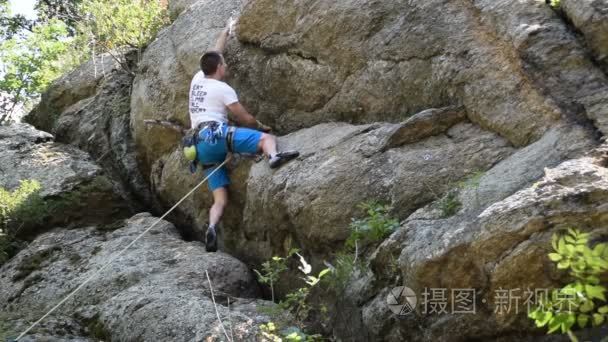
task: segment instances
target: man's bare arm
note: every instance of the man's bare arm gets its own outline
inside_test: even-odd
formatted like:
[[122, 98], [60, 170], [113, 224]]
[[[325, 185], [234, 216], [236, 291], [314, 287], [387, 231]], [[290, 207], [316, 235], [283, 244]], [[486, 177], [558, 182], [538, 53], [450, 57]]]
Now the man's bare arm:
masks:
[[244, 126], [252, 128], [266, 133], [271, 132], [272, 128], [268, 126], [261, 123], [242, 106], [238, 101], [228, 106], [228, 108], [234, 116], [235, 121], [240, 124]]
[[232, 29], [236, 22], [232, 17], [228, 20], [228, 21], [225, 28], [221, 31], [218, 37], [214, 47], [214, 51], [216, 51], [222, 54], [223, 54], [228, 38], [232, 33]]
[[234, 103], [227, 106], [230, 111], [233, 115], [236, 122], [244, 126], [252, 128], [257, 128], [257, 121], [254, 116], [249, 113], [243, 106], [239, 101]]
[[213, 50], [221, 54], [223, 54], [225, 49], [226, 43], [229, 36], [229, 28], [227, 27], [220, 32], [214, 47]]

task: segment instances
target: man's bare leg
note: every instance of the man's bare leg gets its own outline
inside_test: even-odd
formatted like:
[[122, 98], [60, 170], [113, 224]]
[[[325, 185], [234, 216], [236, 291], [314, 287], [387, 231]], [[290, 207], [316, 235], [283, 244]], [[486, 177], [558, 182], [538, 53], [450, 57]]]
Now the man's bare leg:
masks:
[[216, 189], [213, 193], [214, 203], [210, 209], [209, 226], [215, 227], [219, 222], [228, 203], [228, 192], [226, 187], [221, 187], [223, 188]]
[[270, 158], [274, 157], [277, 153], [277, 148], [276, 137], [272, 135], [263, 132], [260, 141], [258, 145], [258, 150], [262, 152], [269, 158]]
[[226, 187], [222, 187], [213, 191], [214, 203], [210, 209], [209, 218], [209, 226], [206, 233], [206, 250], [209, 252], [215, 252], [217, 249], [217, 237], [216, 226], [219, 222], [227, 205], [228, 201], [228, 192]]
[[299, 152], [295, 151], [284, 151], [280, 153], [277, 153], [277, 146], [276, 137], [267, 133], [263, 133], [261, 137], [260, 141], [258, 145], [258, 150], [264, 153], [269, 159], [269, 164], [270, 168], [276, 168], [285, 163], [299, 156]]

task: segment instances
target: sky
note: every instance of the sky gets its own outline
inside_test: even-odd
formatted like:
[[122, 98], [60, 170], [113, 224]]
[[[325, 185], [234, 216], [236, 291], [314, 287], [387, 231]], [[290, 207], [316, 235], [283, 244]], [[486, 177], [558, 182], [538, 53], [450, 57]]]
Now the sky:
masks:
[[10, 5], [11, 7], [11, 11], [13, 15], [18, 14], [23, 14], [26, 18], [31, 19], [35, 19], [36, 15], [34, 9], [34, 7], [36, 0], [9, 0]]

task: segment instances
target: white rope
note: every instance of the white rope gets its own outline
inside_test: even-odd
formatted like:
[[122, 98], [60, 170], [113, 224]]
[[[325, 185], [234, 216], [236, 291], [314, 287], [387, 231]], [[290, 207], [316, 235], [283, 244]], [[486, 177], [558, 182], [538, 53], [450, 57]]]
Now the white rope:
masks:
[[223, 322], [220, 316], [219, 311], [216, 304], [214, 296], [213, 287], [207, 270], [205, 270], [206, 275], [210, 289], [213, 303], [216, 314], [220, 325], [224, 334], [228, 340], [229, 342], [233, 342], [233, 338], [232, 340], [228, 335]]
[[88, 283], [104, 270], [108, 266], [132, 246], [142, 237], [176, 208], [188, 197], [202, 185], [219, 169], [227, 163], [229, 160], [228, 158], [225, 160], [197, 185], [164, 214], [153, 224], [138, 236], [128, 245], [118, 253], [113, 256], [109, 261], [96, 271], [73, 291], [62, 300], [38, 320], [16, 338], [15, 341], [17, 341], [23, 337], [32, 329], [58, 308], [65, 302], [74, 295]]

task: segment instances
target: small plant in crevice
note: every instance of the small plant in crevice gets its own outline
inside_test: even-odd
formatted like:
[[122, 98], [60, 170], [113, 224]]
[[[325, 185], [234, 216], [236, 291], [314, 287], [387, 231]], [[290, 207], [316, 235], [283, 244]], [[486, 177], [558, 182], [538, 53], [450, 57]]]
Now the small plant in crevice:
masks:
[[549, 259], [557, 264], [558, 269], [567, 269], [569, 274], [573, 281], [562, 288], [553, 290], [548, 298], [542, 298], [537, 306], [528, 313], [528, 317], [534, 320], [537, 327], [548, 327], [548, 333], [560, 332], [568, 334], [572, 341], [578, 341], [572, 330], [577, 324], [579, 328], [602, 325], [608, 321], [608, 307], [605, 294], [607, 290], [605, 285], [601, 284], [601, 276], [606, 274], [608, 270], [608, 243], [598, 243], [592, 248], [588, 246], [589, 233], [583, 233], [578, 230], [569, 228], [566, 234], [552, 236], [552, 245], [554, 252], [548, 254]]
[[271, 298], [274, 303], [275, 300], [274, 286], [280, 278], [280, 274], [288, 269], [287, 264], [287, 259], [289, 258], [299, 251], [298, 249], [291, 249], [288, 253], [286, 257], [282, 257], [274, 256], [269, 260], [262, 264], [262, 271], [254, 270], [260, 283], [264, 284], [269, 286], [271, 290]]
[[445, 218], [450, 217], [454, 215], [461, 209], [462, 205], [459, 199], [457, 190], [450, 190], [444, 197], [439, 200], [438, 204], [441, 211], [442, 217]]
[[[274, 293], [274, 286], [280, 279], [280, 275], [284, 272], [288, 270], [287, 263], [288, 258], [297, 255], [300, 262], [298, 268], [304, 275], [303, 279], [305, 285], [285, 295], [284, 299], [278, 302], [277, 307], [266, 308], [261, 309], [261, 311], [273, 316], [273, 321], [260, 325], [260, 332], [265, 339], [272, 341], [317, 341], [321, 339], [321, 335], [310, 335], [304, 332], [305, 322], [314, 306], [309, 301], [309, 296], [312, 289], [316, 287], [323, 278], [328, 274], [330, 270], [326, 268], [321, 271], [316, 275], [311, 275], [312, 267], [299, 252], [299, 249], [291, 249], [286, 257], [279, 257], [275, 256], [263, 264], [262, 272], [255, 270], [258, 280], [262, 283], [270, 286], [273, 299], [275, 302]], [[281, 315], [281, 311], [288, 312], [290, 316], [287, 318]], [[288, 326], [291, 321], [295, 322], [296, 326]], [[287, 326], [283, 328], [280, 326]]]
[[335, 290], [339, 293], [342, 293], [346, 288], [353, 274], [364, 269], [364, 265], [359, 257], [356, 261], [354, 252], [347, 252], [341, 251], [336, 256], [333, 264], [330, 268], [332, 272], [331, 277], [327, 277], [325, 282], [327, 283], [329, 287]]
[[481, 178], [484, 176], [485, 172], [483, 171], [477, 171], [475, 172], [474, 172], [464, 180], [457, 183], [458, 184], [458, 188], [466, 188], [464, 187], [476, 188], [480, 185], [481, 181]]
[[388, 205], [383, 205], [376, 201], [369, 201], [359, 204], [357, 207], [366, 213], [365, 217], [361, 219], [352, 218], [350, 226], [350, 234], [345, 243], [346, 249], [355, 249], [355, 257], [357, 257], [358, 249], [367, 245], [373, 244], [384, 239], [397, 229], [399, 225], [399, 221], [389, 216], [389, 213], [392, 208]]
[[22, 180], [17, 188], [11, 191], [5, 189], [0, 186], [0, 265], [14, 255], [19, 248], [19, 243], [16, 238], [22, 227], [34, 224], [40, 224], [49, 213], [49, 209], [47, 204], [40, 196], [41, 187], [40, 183], [34, 180]]
[[560, 9], [561, 4], [561, 0], [545, 0], [545, 3], [549, 5], [552, 8], [557, 10]]
[[[448, 191], [443, 197], [439, 198], [434, 192], [438, 207], [441, 212], [441, 217], [446, 218], [450, 217], [458, 213], [462, 207], [462, 203], [460, 200], [460, 194], [463, 189], [477, 189], [481, 183], [481, 179], [485, 173], [484, 171], [476, 171], [470, 175], [465, 179], [455, 183], [450, 183], [453, 185], [451, 190]], [[475, 193], [475, 199], [477, 200], [477, 193]]]
[[391, 206], [387, 205], [371, 200], [359, 204], [357, 207], [365, 213], [365, 217], [357, 219], [352, 217], [350, 227], [350, 234], [346, 241], [343, 249], [336, 254], [333, 264], [327, 262], [332, 272], [332, 276], [326, 278], [326, 283], [339, 294], [343, 292], [348, 284], [353, 275], [364, 271], [367, 265], [363, 256], [365, 252], [371, 249], [390, 235], [399, 227], [399, 221], [390, 216]]

